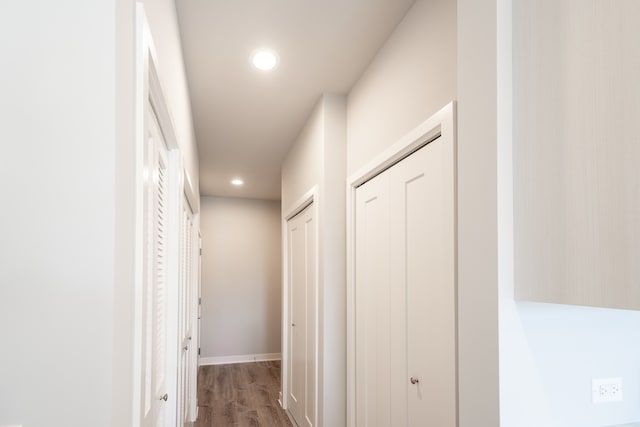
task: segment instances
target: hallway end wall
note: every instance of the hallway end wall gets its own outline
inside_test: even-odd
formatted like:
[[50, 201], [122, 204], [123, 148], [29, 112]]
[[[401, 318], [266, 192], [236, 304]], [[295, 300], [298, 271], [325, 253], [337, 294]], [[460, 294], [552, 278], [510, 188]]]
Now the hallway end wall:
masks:
[[201, 355], [201, 364], [216, 363], [243, 359], [234, 356], [272, 355], [281, 353], [281, 260], [280, 203], [276, 201], [214, 197], [201, 197], [202, 267]]

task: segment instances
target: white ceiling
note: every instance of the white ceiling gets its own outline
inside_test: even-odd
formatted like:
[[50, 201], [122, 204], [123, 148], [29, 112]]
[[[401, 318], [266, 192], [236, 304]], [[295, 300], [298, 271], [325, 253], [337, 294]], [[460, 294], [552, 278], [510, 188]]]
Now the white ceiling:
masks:
[[[176, 0], [200, 162], [200, 189], [202, 195], [272, 199], [280, 199], [280, 167], [285, 156], [322, 93], [348, 93], [379, 48], [416, 0]], [[277, 69], [267, 72], [257, 70], [250, 64], [250, 55], [254, 50], [265, 47], [276, 51], [281, 59]], [[242, 177], [246, 184], [241, 188], [230, 186], [230, 180], [235, 177]]]

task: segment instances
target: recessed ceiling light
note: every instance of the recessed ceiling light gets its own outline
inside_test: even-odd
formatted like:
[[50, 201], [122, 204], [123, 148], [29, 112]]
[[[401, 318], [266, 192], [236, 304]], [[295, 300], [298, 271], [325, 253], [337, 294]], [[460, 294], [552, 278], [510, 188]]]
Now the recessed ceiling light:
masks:
[[265, 49], [261, 49], [256, 51], [252, 54], [251, 60], [254, 66], [262, 71], [266, 71], [274, 69], [278, 63], [278, 58], [276, 53], [270, 50]]
[[236, 186], [240, 186], [244, 184], [243, 180], [241, 179], [236, 178], [231, 181], [231, 184]]

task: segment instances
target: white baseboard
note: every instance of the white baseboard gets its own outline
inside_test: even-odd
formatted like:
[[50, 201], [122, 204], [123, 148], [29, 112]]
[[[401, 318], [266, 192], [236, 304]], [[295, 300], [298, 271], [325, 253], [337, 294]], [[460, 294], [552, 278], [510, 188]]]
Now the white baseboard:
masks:
[[268, 361], [281, 360], [281, 353], [271, 353], [267, 354], [261, 354], [239, 355], [228, 356], [208, 357], [200, 357], [200, 366], [217, 365], [226, 364], [245, 363], [263, 361]]

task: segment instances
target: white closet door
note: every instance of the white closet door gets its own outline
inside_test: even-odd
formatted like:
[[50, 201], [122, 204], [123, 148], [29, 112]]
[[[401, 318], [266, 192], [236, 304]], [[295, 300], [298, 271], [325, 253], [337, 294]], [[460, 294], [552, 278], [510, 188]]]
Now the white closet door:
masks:
[[[452, 427], [456, 426], [456, 380], [455, 229], [454, 162], [452, 145], [436, 140], [403, 161], [400, 167], [392, 168], [390, 176], [391, 201], [390, 220], [393, 230], [391, 242], [391, 279], [403, 288], [404, 301], [397, 300], [398, 308], [394, 323], [406, 333], [406, 356], [407, 366], [404, 381], [407, 392], [408, 425]], [[411, 384], [411, 378], [419, 381], [415, 384]]]
[[147, 124], [147, 140], [145, 146], [145, 204], [144, 213], [145, 229], [144, 243], [143, 336], [143, 376], [144, 402], [142, 426], [164, 426], [166, 394], [167, 310], [167, 268], [168, 198], [168, 158], [165, 143], [152, 107], [148, 106]]
[[189, 393], [190, 399], [189, 417], [191, 421], [195, 421], [197, 417], [198, 406], [197, 393], [197, 383], [198, 371], [200, 364], [201, 326], [200, 327], [201, 317], [201, 270], [202, 248], [202, 241], [198, 225], [194, 229], [194, 271], [195, 277], [193, 285], [192, 307], [193, 335], [195, 341], [192, 345], [193, 347], [190, 364], [190, 386]]
[[288, 222], [288, 250], [290, 293], [290, 339], [288, 375], [289, 382], [288, 387], [289, 392], [288, 409], [299, 426], [314, 426], [316, 418], [316, 268], [316, 256], [315, 252], [316, 230], [314, 222], [312, 204]]
[[195, 351], [192, 342], [191, 322], [192, 318], [192, 299], [191, 295], [193, 283], [192, 278], [192, 242], [193, 216], [191, 208], [186, 197], [183, 194], [182, 205], [182, 211], [180, 231], [180, 268], [178, 296], [178, 342], [181, 343], [178, 356], [178, 416], [179, 426], [187, 425], [190, 405], [190, 368], [191, 352]]
[[423, 426], [456, 427], [456, 401], [455, 208], [454, 154], [452, 146], [439, 138], [361, 186], [356, 191], [356, 418], [358, 426]]
[[356, 287], [355, 291], [356, 305], [356, 409], [357, 425], [364, 427], [382, 427], [391, 426], [391, 401], [390, 382], [391, 378], [390, 347], [390, 298], [392, 294], [389, 278], [389, 191], [387, 175], [379, 175], [357, 189], [356, 197]]

